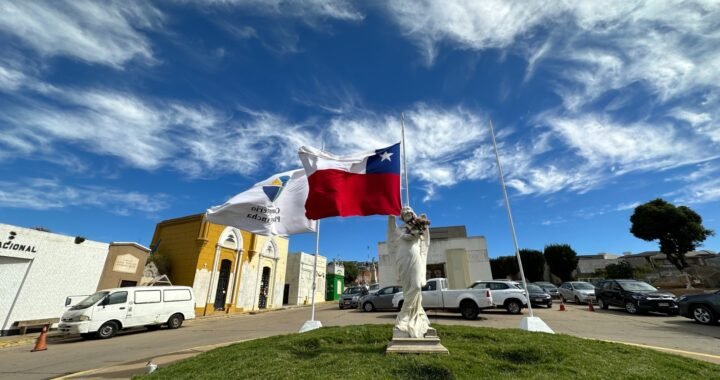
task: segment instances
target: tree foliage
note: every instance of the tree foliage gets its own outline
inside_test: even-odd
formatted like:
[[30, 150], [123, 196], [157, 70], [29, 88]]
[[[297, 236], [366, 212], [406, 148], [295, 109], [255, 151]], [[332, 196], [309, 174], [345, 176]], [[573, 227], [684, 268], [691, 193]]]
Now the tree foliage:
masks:
[[171, 264], [168, 258], [163, 254], [159, 252], [154, 252], [148, 257], [147, 262], [151, 262], [155, 264], [155, 265], [158, 270], [159, 274], [164, 275], [170, 275], [171, 268]]
[[712, 230], [706, 229], [702, 224], [702, 218], [693, 210], [685, 206], [676, 206], [659, 198], [636, 207], [630, 219], [632, 225], [630, 231], [635, 237], [648, 241], [659, 241], [660, 251], [664, 253], [672, 264], [681, 271], [689, 266], [684, 258], [686, 253], [695, 250], [698, 245], [714, 234]]
[[344, 281], [346, 285], [354, 282], [358, 276], [359, 272], [356, 262], [350, 261], [345, 261], [342, 263], [344, 267]]
[[491, 271], [494, 279], [502, 279], [512, 277], [519, 272], [519, 267], [515, 256], [502, 256], [490, 260]]
[[[521, 249], [520, 253], [523, 264], [523, 270], [528, 281], [543, 281], [545, 260], [541, 252], [536, 250], [526, 249]], [[490, 260], [491, 271], [494, 279], [514, 278], [519, 272], [518, 259], [514, 256], [501, 256]]]
[[635, 272], [632, 266], [628, 263], [624, 261], [614, 264], [608, 265], [605, 269], [606, 278], [611, 279], [629, 279], [634, 278]]
[[576, 252], [567, 244], [553, 244], [545, 247], [544, 252], [544, 257], [549, 267], [551, 273], [557, 276], [563, 281], [571, 281], [573, 278], [573, 272], [577, 267], [578, 261]]
[[544, 280], [545, 263], [545, 259], [541, 251], [530, 249], [520, 249], [520, 255], [522, 260], [523, 268], [526, 277], [529, 282], [542, 281]]

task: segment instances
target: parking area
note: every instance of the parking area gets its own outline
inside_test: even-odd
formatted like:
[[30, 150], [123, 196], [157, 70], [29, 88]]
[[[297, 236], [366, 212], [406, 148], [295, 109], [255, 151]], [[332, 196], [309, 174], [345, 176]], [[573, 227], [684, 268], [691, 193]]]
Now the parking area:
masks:
[[[134, 332], [122, 333], [112, 339], [84, 341], [78, 338], [59, 342], [49, 341], [47, 351], [32, 353], [30, 342], [23, 346], [0, 349], [0, 378], [27, 379], [46, 379], [95, 368], [111, 368], [106, 375], [92, 378], [127, 378], [125, 369], [114, 372], [118, 365], [122, 369], [128, 363], [135, 363], [140, 369], [149, 359], [171, 358], [175, 360], [200, 351], [199, 346], [211, 347], [244, 340], [297, 332], [310, 315], [309, 306], [253, 315], [245, 314], [188, 321], [182, 328], [175, 330], [146, 331], [142, 328]], [[619, 309], [588, 311], [587, 305], [567, 304], [567, 311], [560, 312], [556, 303], [552, 309], [535, 308], [535, 315], [540, 317], [556, 332], [585, 338], [605, 340], [650, 346], [697, 359], [720, 364], [720, 326], [702, 326], [686, 318], [657, 315], [631, 315]], [[354, 309], [339, 310], [337, 303], [318, 304], [316, 317], [326, 326], [339, 326], [369, 324], [393, 324], [396, 315], [395, 311], [365, 312]], [[518, 328], [522, 317], [529, 315], [526, 308], [521, 315], [511, 315], [500, 309], [483, 312], [478, 320], [465, 320], [458, 314], [428, 312], [433, 324], [462, 325], [496, 328]]]
[[[648, 314], [632, 315], [619, 308], [613, 308], [602, 310], [596, 307], [594, 312], [588, 311], [588, 305], [565, 304], [566, 311], [559, 311], [559, 304], [554, 304], [550, 310], [543, 307], [533, 308], [534, 314], [542, 319], [557, 333], [592, 339], [621, 342], [666, 349], [666, 351], [720, 364], [720, 326], [703, 326], [683, 317], [658, 314]], [[459, 314], [441, 313], [430, 311], [428, 315], [432, 323], [464, 325], [498, 328], [518, 328], [522, 317], [530, 315], [525, 308], [522, 315], [509, 315], [503, 309], [483, 311], [478, 320], [470, 321], [462, 319]], [[325, 326], [371, 323], [392, 323], [395, 317], [395, 312], [389, 311], [369, 313], [357, 310], [340, 310], [325, 305], [319, 315]]]

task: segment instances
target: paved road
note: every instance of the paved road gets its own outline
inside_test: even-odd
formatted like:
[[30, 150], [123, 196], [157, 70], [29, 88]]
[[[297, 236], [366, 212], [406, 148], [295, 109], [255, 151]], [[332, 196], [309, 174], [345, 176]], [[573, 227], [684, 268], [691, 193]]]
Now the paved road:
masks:
[[[301, 308], [253, 315], [239, 315], [223, 318], [188, 321], [184, 327], [178, 330], [143, 331], [123, 334], [109, 340], [73, 341], [50, 343], [47, 351], [32, 353], [29, 346], [0, 349], [0, 379], [38, 379], [51, 378], [85, 370], [116, 365], [133, 361], [141, 361], [171, 353], [196, 347], [296, 332], [309, 315], [309, 309]], [[589, 312], [585, 307], [568, 305], [568, 312], [559, 312], [557, 308], [536, 310], [536, 314], [557, 332], [583, 337], [663, 347], [676, 350], [695, 352], [708, 355], [694, 357], [720, 364], [720, 327], [702, 326], [684, 318], [649, 315], [633, 316], [619, 310]], [[388, 324], [393, 322], [395, 314], [391, 312], [366, 313], [353, 310], [338, 310], [336, 305], [326, 304], [318, 307], [317, 317], [326, 326], [335, 326], [359, 324]], [[518, 328], [522, 316], [510, 316], [500, 310], [482, 313], [483, 320], [465, 321], [455, 314], [429, 313], [432, 322], [442, 324], [458, 324], [499, 328]]]

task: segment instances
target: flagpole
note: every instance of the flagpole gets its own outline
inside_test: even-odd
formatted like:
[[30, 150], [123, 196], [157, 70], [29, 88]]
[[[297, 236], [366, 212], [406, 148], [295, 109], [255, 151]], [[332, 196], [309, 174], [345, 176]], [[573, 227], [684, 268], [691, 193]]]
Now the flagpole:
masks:
[[515, 248], [515, 252], [519, 265], [520, 272], [523, 283], [523, 287], [528, 301], [527, 305], [529, 310], [530, 318], [534, 318], [533, 311], [529, 297], [529, 293], [527, 289], [527, 282], [525, 276], [519, 251], [519, 246], [510, 207], [509, 199], [507, 193], [506, 186], [498, 152], [492, 120], [489, 120], [489, 126], [495, 153], [497, 166], [504, 198], [512, 235], [513, 241]]
[[317, 272], [317, 264], [319, 253], [320, 229], [320, 220], [317, 220], [316, 229], [316, 244], [314, 260], [313, 273], [312, 298], [311, 296], [311, 317], [310, 321], [315, 321], [315, 298], [316, 294]]
[[[316, 228], [315, 235], [316, 239], [313, 272], [312, 294], [311, 297], [311, 319], [305, 322], [299, 331], [300, 333], [313, 330], [322, 327], [321, 321], [315, 321], [315, 301], [317, 282], [317, 264], [319, 253], [320, 229], [320, 220], [316, 220]], [[321, 148], [324, 152], [324, 143], [323, 141]]]
[[410, 203], [409, 200], [409, 196], [408, 175], [406, 161], [406, 152], [405, 133], [404, 116], [404, 112], [401, 112], [401, 117], [402, 151], [402, 163], [404, 175], [405, 193], [405, 206], [409, 207]]

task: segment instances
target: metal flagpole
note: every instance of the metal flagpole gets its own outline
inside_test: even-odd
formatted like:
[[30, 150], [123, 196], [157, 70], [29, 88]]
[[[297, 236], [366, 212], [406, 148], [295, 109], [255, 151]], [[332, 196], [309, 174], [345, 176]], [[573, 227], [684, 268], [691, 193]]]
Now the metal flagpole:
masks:
[[[315, 299], [317, 283], [317, 264], [319, 253], [320, 227], [320, 220], [316, 220], [316, 229], [315, 233], [316, 241], [316, 245], [314, 258], [313, 273], [312, 293], [311, 300], [311, 319], [305, 322], [299, 331], [300, 333], [316, 329], [322, 327], [321, 321], [315, 321]], [[324, 151], [324, 141], [321, 148]]]
[[509, 200], [506, 189], [503, 172], [501, 166], [492, 121], [491, 119], [489, 122], [490, 131], [495, 153], [497, 166], [499, 173], [500, 180], [507, 211], [513, 240], [515, 248], [515, 252], [519, 265], [520, 272], [525, 292], [528, 299], [528, 307], [531, 318], [534, 317], [527, 287], [527, 282], [525, 277], [521, 259], [519, 251], [519, 247], [513, 220], [510, 208]]
[[408, 175], [406, 161], [406, 150], [405, 135], [404, 116], [404, 112], [401, 112], [401, 118], [402, 148], [402, 163], [404, 175], [405, 195], [405, 206], [409, 208], [410, 202], [409, 196]]
[[518, 260], [520, 272], [526, 297], [530, 316], [522, 318], [520, 325], [521, 330], [534, 331], [554, 334], [553, 330], [538, 317], [534, 317], [532, 306], [530, 300], [530, 295], [527, 288], [527, 282], [523, 268], [514, 224], [511, 212], [510, 205], [500, 161], [492, 120], [489, 120], [489, 126], [495, 154], [498, 171], [508, 216], [517, 260]]
[[317, 220], [316, 229], [316, 245], [314, 261], [313, 272], [313, 279], [311, 303], [312, 302], [311, 321], [315, 321], [315, 302], [317, 278], [317, 264], [319, 252], [320, 230], [320, 220]]

